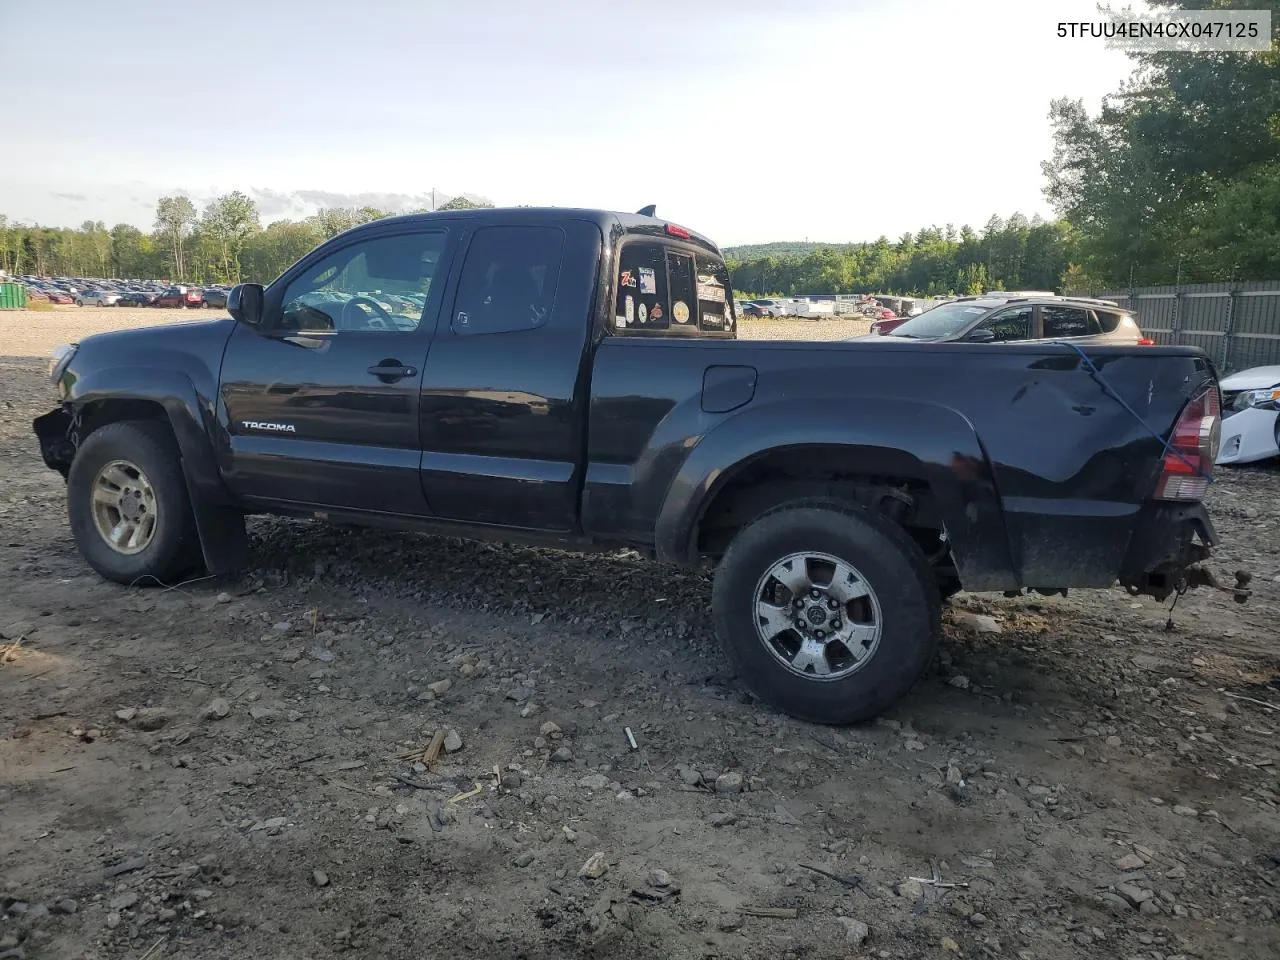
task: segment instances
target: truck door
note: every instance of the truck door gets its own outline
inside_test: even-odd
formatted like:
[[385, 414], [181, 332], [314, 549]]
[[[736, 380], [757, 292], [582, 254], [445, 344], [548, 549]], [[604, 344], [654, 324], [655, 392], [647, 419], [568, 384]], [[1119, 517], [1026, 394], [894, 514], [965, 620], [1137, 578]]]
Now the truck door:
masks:
[[419, 387], [448, 272], [451, 250], [448, 224], [363, 231], [346, 243], [321, 248], [276, 282], [267, 293], [263, 330], [239, 326], [230, 338], [223, 362], [220, 392], [230, 440], [226, 480], [233, 493], [247, 501], [416, 515], [428, 513], [419, 478]]
[[549, 531], [570, 531], [576, 528], [586, 420], [587, 369], [583, 360], [590, 331], [602, 239], [597, 225], [569, 218], [549, 224], [544, 216], [535, 221], [475, 226], [463, 240], [464, 255], [454, 300], [439, 325], [426, 366], [421, 395], [422, 485], [434, 516], [445, 519]]

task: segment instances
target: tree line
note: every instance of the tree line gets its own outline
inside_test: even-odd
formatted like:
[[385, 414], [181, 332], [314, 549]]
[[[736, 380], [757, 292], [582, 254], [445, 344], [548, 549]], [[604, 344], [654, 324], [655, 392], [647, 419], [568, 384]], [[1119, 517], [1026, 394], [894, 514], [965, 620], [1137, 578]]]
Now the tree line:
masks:
[[[894, 293], [916, 295], [974, 294], [996, 289], [1026, 289], [1053, 290], [1059, 287], [1069, 267], [1074, 234], [1065, 222], [1028, 218], [1018, 212], [1006, 220], [994, 215], [979, 233], [968, 225], [925, 228], [892, 241], [883, 236], [874, 242], [839, 245], [768, 244], [762, 247], [738, 247], [725, 249], [735, 289], [748, 296], [795, 295], [814, 293]], [[789, 252], [774, 253], [780, 247]]]
[[[185, 194], [159, 198], [152, 231], [147, 232], [127, 223], [108, 228], [102, 221], [86, 221], [77, 229], [14, 224], [0, 213], [0, 270], [13, 274], [56, 276], [156, 279], [197, 284], [234, 283], [249, 280], [268, 283], [313, 247], [353, 226], [391, 215], [373, 207], [324, 209], [303, 220], [278, 220], [263, 226], [254, 200], [237, 190], [211, 200], [201, 212]], [[457, 196], [438, 209], [459, 209], [489, 205]]]

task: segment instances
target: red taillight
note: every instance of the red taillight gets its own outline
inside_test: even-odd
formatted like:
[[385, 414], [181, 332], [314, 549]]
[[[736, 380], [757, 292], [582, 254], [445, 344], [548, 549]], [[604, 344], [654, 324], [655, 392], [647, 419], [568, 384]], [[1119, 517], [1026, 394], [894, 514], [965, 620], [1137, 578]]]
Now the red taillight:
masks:
[[1186, 405], [1175, 427], [1162, 461], [1160, 478], [1157, 485], [1155, 497], [1162, 500], [1197, 501], [1203, 498], [1218, 454], [1221, 430], [1221, 413], [1219, 392], [1216, 387], [1211, 387]]
[[669, 235], [685, 239], [689, 239], [691, 236], [690, 231], [682, 227], [668, 223], [665, 227], [665, 232]]
[[1142, 337], [1137, 341], [1137, 345], [1155, 345], [1155, 342], [1152, 338]]

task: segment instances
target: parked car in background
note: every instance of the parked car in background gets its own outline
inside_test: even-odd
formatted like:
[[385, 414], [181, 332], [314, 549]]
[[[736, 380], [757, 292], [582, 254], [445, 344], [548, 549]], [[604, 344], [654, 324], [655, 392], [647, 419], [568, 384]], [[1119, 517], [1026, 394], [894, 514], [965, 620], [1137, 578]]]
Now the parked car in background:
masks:
[[1251, 368], [1224, 378], [1221, 383], [1223, 421], [1221, 443], [1216, 462], [1220, 464], [1241, 464], [1260, 461], [1280, 456], [1280, 365]]
[[146, 291], [131, 291], [121, 296], [118, 300], [116, 305], [123, 307], [134, 307], [151, 306], [158, 295], [154, 293]]
[[159, 307], [176, 307], [183, 308], [204, 306], [203, 295], [201, 291], [195, 288], [180, 285], [171, 287], [163, 292], [153, 301], [152, 306]]
[[786, 305], [785, 301], [774, 299], [759, 299], [751, 302], [758, 312], [749, 314], [762, 317], [780, 317], [786, 314]]
[[203, 297], [203, 305], [206, 307], [224, 309], [227, 307], [227, 291], [222, 289], [211, 288], [204, 290]]
[[862, 338], [874, 342], [949, 342], [994, 343], [1052, 340], [1067, 340], [1084, 344], [1151, 345], [1155, 342], [1144, 335], [1131, 312], [1110, 301], [1080, 298], [1065, 298], [1052, 295], [1032, 297], [993, 294], [956, 299], [903, 322], [884, 336], [874, 333]]
[[908, 316], [899, 316], [883, 317], [873, 321], [870, 329], [872, 335], [887, 335], [897, 328], [912, 318]]
[[58, 289], [51, 289], [46, 291], [48, 298], [51, 303], [65, 305], [72, 305], [75, 301], [71, 294]]
[[87, 289], [77, 294], [75, 301], [77, 306], [113, 306], [119, 301], [121, 294], [105, 290]]

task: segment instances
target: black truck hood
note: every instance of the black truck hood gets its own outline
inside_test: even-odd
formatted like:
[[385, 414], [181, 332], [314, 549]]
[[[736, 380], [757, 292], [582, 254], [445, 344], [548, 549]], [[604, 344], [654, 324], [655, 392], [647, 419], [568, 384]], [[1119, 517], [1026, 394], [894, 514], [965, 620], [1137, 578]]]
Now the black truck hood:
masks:
[[94, 334], [77, 341], [81, 351], [105, 352], [144, 349], [181, 349], [215, 340], [223, 343], [234, 328], [236, 322], [228, 317], [211, 318], [106, 332]]

